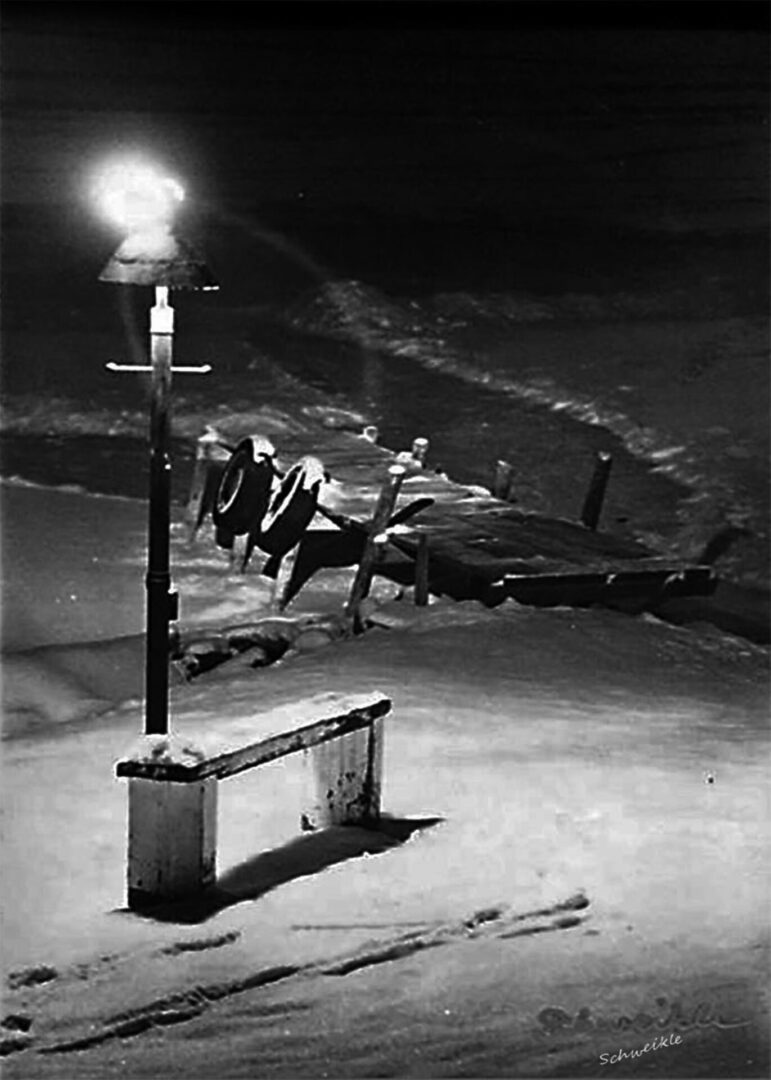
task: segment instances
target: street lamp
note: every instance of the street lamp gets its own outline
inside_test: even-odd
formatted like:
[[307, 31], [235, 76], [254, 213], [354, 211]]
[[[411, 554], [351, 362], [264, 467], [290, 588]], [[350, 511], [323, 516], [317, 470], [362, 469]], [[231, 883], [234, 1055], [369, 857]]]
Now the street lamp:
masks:
[[168, 449], [172, 373], [207, 373], [211, 367], [173, 367], [174, 310], [169, 303], [169, 289], [214, 290], [219, 287], [206, 266], [188, 243], [171, 233], [174, 210], [185, 194], [179, 184], [146, 164], [122, 161], [111, 166], [100, 175], [95, 189], [103, 213], [127, 232], [125, 238], [103, 270], [98, 280], [116, 284], [155, 287], [155, 303], [150, 312], [150, 365], [107, 364], [110, 371], [146, 371], [151, 373], [150, 470], [146, 627], [145, 714], [145, 734], [166, 734], [168, 730], [169, 624], [178, 618], [178, 594], [171, 589], [169, 550], [170, 542], [171, 467]]

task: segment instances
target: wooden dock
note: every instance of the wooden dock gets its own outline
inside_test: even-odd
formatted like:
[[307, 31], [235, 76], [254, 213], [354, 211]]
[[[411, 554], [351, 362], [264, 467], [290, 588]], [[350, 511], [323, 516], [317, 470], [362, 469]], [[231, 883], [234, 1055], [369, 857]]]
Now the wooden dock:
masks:
[[[411, 459], [408, 453], [395, 454], [362, 435], [324, 429], [319, 432], [283, 435], [277, 439], [277, 467], [284, 473], [301, 457], [311, 454], [322, 461], [331, 479], [322, 487], [319, 502], [320, 512], [355, 540], [351, 564], [358, 561], [389, 466], [404, 463], [406, 470], [396, 507], [397, 512], [416, 500], [433, 500], [404, 525], [391, 529], [376, 571], [397, 581], [413, 584], [418, 556], [427, 561], [429, 591], [460, 599], [475, 598], [493, 606], [509, 597], [525, 604], [585, 606], [594, 604], [640, 611], [673, 597], [712, 594], [718, 581], [712, 568], [660, 556], [638, 543], [593, 530], [578, 522], [525, 512], [477, 487], [459, 484]], [[346, 565], [338, 561], [326, 565]]]

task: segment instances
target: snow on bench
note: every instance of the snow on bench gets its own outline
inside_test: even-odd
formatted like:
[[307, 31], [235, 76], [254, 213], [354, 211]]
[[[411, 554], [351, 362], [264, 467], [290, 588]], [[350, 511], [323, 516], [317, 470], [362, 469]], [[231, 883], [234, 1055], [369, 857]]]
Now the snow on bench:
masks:
[[234, 745], [234, 730], [229, 731], [227, 742], [210, 744], [205, 750], [178, 735], [145, 735], [135, 751], [116, 764], [116, 776], [129, 780], [128, 873], [128, 907], [134, 910], [189, 896], [211, 884], [216, 876], [217, 781], [301, 750], [312, 750], [316, 790], [315, 802], [302, 817], [310, 828], [349, 824], [372, 827], [379, 821], [383, 739], [382, 720], [391, 711], [391, 700], [380, 694], [362, 696], [312, 698], [255, 716], [247, 734], [242, 723], [236, 729], [246, 744]]

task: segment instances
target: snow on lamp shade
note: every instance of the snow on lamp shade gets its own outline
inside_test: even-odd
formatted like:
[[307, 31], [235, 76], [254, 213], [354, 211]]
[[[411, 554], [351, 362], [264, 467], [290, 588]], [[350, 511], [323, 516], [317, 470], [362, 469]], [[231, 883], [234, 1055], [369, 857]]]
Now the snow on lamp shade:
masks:
[[130, 233], [110, 259], [99, 276], [99, 280], [107, 283], [159, 286], [164, 286], [172, 289], [215, 290], [219, 287], [213, 275], [201, 257], [188, 242], [175, 236], [167, 229], [157, 227], [146, 231]]

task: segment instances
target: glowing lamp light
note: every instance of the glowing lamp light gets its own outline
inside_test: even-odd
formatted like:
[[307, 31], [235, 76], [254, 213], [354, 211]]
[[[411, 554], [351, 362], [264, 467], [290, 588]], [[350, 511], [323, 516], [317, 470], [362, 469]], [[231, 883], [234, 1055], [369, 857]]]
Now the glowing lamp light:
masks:
[[216, 290], [219, 286], [204, 261], [187, 241], [172, 234], [171, 225], [175, 211], [184, 198], [184, 190], [180, 183], [149, 164], [134, 159], [112, 162], [100, 172], [94, 183], [94, 198], [103, 216], [126, 232], [126, 238], [104, 268], [99, 280], [116, 284], [164, 287], [173, 289]]
[[184, 189], [176, 180], [162, 175], [156, 168], [139, 162], [124, 161], [111, 164], [99, 175], [95, 183], [95, 198], [105, 218], [129, 233], [168, 229], [177, 206], [184, 198]]

